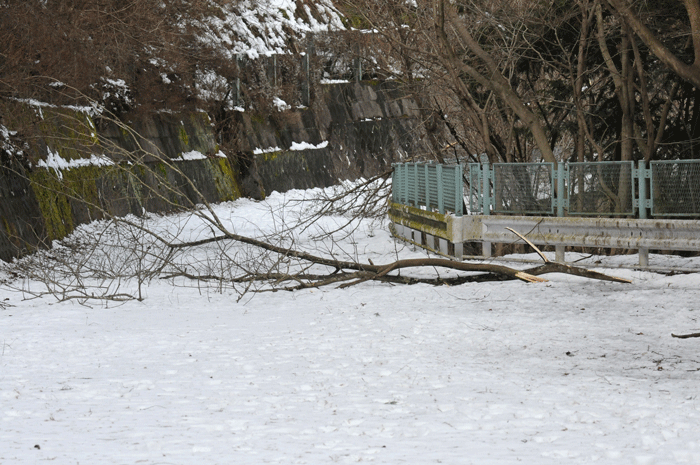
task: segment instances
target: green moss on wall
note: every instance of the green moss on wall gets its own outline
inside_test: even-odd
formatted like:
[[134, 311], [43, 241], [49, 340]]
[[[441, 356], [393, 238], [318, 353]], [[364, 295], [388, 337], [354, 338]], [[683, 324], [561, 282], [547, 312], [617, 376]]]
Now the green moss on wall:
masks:
[[280, 151], [276, 151], [272, 152], [268, 152], [256, 155], [259, 162], [269, 162], [277, 160], [282, 154], [284, 152]]
[[37, 123], [46, 143], [52, 151], [58, 153], [62, 158], [67, 160], [83, 158], [86, 153], [98, 153], [102, 150], [96, 148], [99, 144], [96, 129], [91, 117], [87, 114], [62, 108], [46, 108], [42, 110], [44, 117]]
[[[237, 168], [228, 159], [216, 157], [204, 160], [177, 162], [175, 167], [182, 169], [182, 173], [169, 166], [167, 162], [147, 163], [143, 165], [82, 166], [64, 170], [36, 168], [28, 174], [32, 193], [36, 199], [39, 211], [26, 212], [36, 218], [40, 216], [44, 224], [47, 241], [60, 239], [71, 233], [78, 224], [105, 217], [105, 213], [120, 215], [131, 213], [140, 214], [144, 209], [150, 211], [164, 211], [201, 202], [203, 198], [211, 202], [234, 200], [241, 197]], [[40, 108], [18, 105], [22, 111], [12, 114], [12, 125], [32, 125], [38, 129], [31, 152], [37, 159], [46, 155], [46, 147], [66, 160], [86, 159], [93, 154], [105, 153], [97, 138], [97, 129], [89, 115], [66, 109]], [[209, 153], [215, 145], [211, 122], [206, 113], [197, 112], [183, 117], [179, 126], [163, 128], [170, 136], [174, 128], [181, 143], [193, 150]], [[17, 228], [13, 221], [3, 218], [0, 222], [0, 232], [13, 237]], [[130, 137], [128, 129], [118, 128], [125, 140]], [[196, 188], [192, 188], [187, 178], [183, 178], [183, 173], [188, 173]]]
[[218, 170], [216, 168], [212, 169], [212, 175], [221, 201], [234, 200], [241, 197], [241, 190], [238, 184], [237, 178], [228, 160], [229, 159], [217, 157], [214, 161], [211, 166], [215, 163]]
[[265, 116], [261, 114], [251, 114], [250, 117], [251, 122], [261, 125], [265, 124], [266, 120]]
[[67, 197], [64, 192], [64, 187], [61, 181], [53, 170], [38, 169], [29, 174], [31, 186], [38, 203], [45, 225], [47, 237], [49, 241], [60, 239], [64, 237], [73, 230], [72, 213], [70, 204]]
[[181, 141], [184, 145], [185, 147], [189, 147], [189, 137], [186, 131], [184, 126], [180, 126], [179, 133], [179, 137]]

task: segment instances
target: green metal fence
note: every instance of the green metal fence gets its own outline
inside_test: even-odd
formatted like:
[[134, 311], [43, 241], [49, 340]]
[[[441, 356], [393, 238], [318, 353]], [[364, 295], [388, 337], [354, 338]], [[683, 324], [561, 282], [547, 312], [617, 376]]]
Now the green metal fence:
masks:
[[487, 215], [492, 213], [505, 214], [552, 216], [574, 216], [659, 217], [700, 218], [700, 160], [682, 160], [678, 161], [654, 161], [648, 165], [643, 162], [603, 162], [559, 163], [556, 167], [551, 163], [506, 164], [470, 163], [468, 173], [468, 191], [465, 199], [461, 165], [452, 166], [435, 164], [409, 163], [394, 165], [393, 184], [393, 200], [399, 203], [463, 215], [463, 201], [469, 206], [469, 213]]
[[700, 211], [700, 162], [696, 160], [682, 161], [665, 161], [651, 162], [650, 203], [651, 215], [659, 217], [672, 217], [697, 216]]
[[554, 199], [555, 172], [553, 163], [499, 163], [493, 165], [493, 201], [492, 205], [494, 213], [549, 215], [554, 214]]
[[463, 204], [464, 200], [462, 174], [462, 165], [451, 166], [447, 165], [424, 163], [405, 163], [403, 164], [395, 164], [392, 179], [392, 197], [394, 202], [438, 211], [443, 214], [449, 210], [459, 216], [463, 215]]
[[568, 213], [572, 216], [600, 216], [619, 215], [630, 216], [635, 214], [634, 207], [634, 162], [583, 162], [569, 163], [566, 167], [566, 183], [568, 187]]

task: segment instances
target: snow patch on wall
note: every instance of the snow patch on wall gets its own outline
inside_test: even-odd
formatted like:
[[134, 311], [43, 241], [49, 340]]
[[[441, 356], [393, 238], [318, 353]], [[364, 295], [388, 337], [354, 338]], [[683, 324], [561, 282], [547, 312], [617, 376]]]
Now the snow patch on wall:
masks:
[[328, 145], [328, 141], [324, 141], [316, 145], [311, 144], [307, 142], [300, 142], [302, 143], [292, 142], [292, 143], [289, 149], [291, 151], [312, 150], [326, 148]]
[[278, 147], [271, 147], [264, 149], [258, 148], [254, 149], [253, 153], [256, 155], [267, 153], [279, 152], [283, 150], [282, 149]]
[[57, 153], [50, 150], [46, 160], [39, 160], [37, 164], [39, 167], [47, 169], [53, 169], [61, 180], [62, 178], [61, 171], [88, 166], [108, 166], [115, 165], [114, 161], [103, 155], [98, 155], [92, 154], [90, 158], [82, 158], [66, 160]]
[[[201, 160], [209, 158], [204, 154], [198, 151], [191, 151], [189, 152], [185, 152], [180, 155], [180, 157], [172, 159], [172, 161], [184, 161]], [[222, 158], [227, 158], [223, 152], [219, 151], [214, 156]]]

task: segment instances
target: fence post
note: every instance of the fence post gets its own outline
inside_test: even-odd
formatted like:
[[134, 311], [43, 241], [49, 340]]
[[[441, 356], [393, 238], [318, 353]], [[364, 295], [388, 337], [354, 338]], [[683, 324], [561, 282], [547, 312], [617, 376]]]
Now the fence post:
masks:
[[[556, 202], [557, 206], [557, 217], [564, 217], [565, 195], [565, 167], [563, 161], [557, 164], [556, 172], [557, 174]], [[555, 262], [560, 263], [565, 263], [565, 246], [561, 245], [557, 245], [555, 248]]]
[[436, 167], [436, 173], [438, 192], [438, 209], [441, 214], [445, 214], [444, 199], [443, 178], [443, 174], [442, 165], [438, 164]]
[[566, 203], [565, 190], [565, 164], [561, 162], [557, 164], [557, 217], [564, 217], [564, 208]]
[[489, 163], [485, 161], [482, 165], [483, 176], [482, 174], [483, 183], [482, 194], [483, 198], [482, 205], [482, 215], [490, 215], [491, 200], [490, 191], [490, 174], [491, 172]]
[[[644, 160], [639, 160], [637, 174], [639, 199], [637, 200], [639, 211], [639, 219], [647, 219], [647, 210], [648, 204], [647, 200], [648, 196], [647, 191], [646, 180], [648, 176], [647, 173], [646, 164]], [[649, 248], [638, 248], [639, 264], [642, 267], [649, 267]]]
[[637, 175], [638, 181], [638, 189], [639, 197], [637, 201], [638, 205], [640, 219], [647, 219], [647, 208], [648, 204], [647, 199], [648, 199], [646, 182], [647, 177], [646, 172], [647, 174], [646, 164], [644, 160], [639, 160], [638, 165]]
[[[490, 215], [491, 200], [490, 191], [490, 169], [488, 161], [485, 161], [482, 165], [483, 190], [482, 214], [487, 216]], [[491, 242], [482, 242], [482, 253], [483, 257], [488, 258], [492, 256], [492, 251]]]
[[463, 205], [464, 201], [463, 186], [463, 179], [462, 165], [457, 163], [455, 170], [455, 191], [454, 195], [455, 207], [455, 212], [456, 216], [463, 216]]
[[481, 171], [478, 163], [469, 163], [469, 208], [470, 214], [476, 214], [480, 209], [479, 204], [481, 187], [483, 183], [481, 181]]

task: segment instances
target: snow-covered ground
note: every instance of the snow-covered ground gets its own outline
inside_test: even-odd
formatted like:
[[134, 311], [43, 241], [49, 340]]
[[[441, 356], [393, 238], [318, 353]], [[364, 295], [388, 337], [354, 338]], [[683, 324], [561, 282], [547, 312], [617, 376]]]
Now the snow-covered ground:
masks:
[[[548, 275], [549, 283], [498, 282], [439, 287], [365, 283], [343, 290], [332, 287], [305, 291], [248, 294], [241, 301], [233, 291], [152, 281], [146, 289], [146, 300], [92, 307], [48, 298], [23, 299], [24, 295], [2, 287], [0, 298], [0, 463], [111, 464], [308, 464], [365, 462], [391, 464], [548, 464], [571, 463], [646, 464], [700, 463], [699, 339], [673, 339], [670, 334], [700, 332], [700, 278], [694, 274], [667, 276], [623, 269], [601, 271], [632, 279], [634, 284], [600, 282], [564, 275]], [[366, 223], [346, 242], [346, 249], [377, 263], [424, 254], [394, 242], [385, 228]], [[278, 223], [270, 214], [286, 197], [276, 193], [263, 203], [243, 200], [218, 206], [220, 214], [264, 230]], [[700, 260], [652, 255], [651, 262], [700, 267]], [[608, 265], [633, 264], [635, 256], [602, 259]]]

